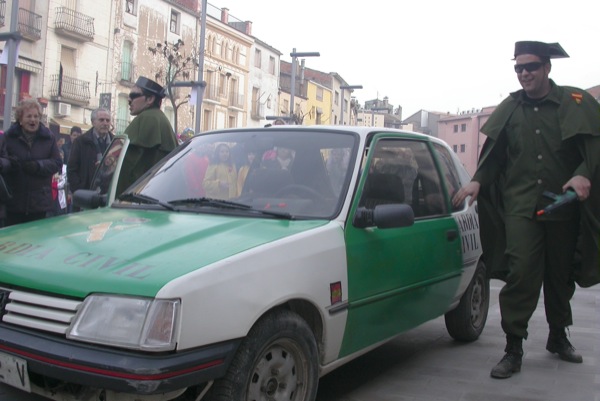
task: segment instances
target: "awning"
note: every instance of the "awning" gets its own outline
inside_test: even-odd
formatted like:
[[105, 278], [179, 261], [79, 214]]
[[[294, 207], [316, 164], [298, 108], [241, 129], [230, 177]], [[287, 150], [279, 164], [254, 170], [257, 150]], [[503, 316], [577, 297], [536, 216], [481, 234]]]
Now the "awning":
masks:
[[42, 66], [41, 62], [36, 61], [21, 57], [19, 57], [16, 64], [16, 67], [23, 70], [29, 71], [33, 73], [40, 74], [42, 73]]
[[70, 134], [70, 129], [74, 126], [78, 126], [83, 130], [81, 131], [85, 132], [93, 127], [87, 124], [82, 123], [56, 117], [52, 117], [50, 120], [50, 125], [54, 124], [59, 126], [59, 134]]

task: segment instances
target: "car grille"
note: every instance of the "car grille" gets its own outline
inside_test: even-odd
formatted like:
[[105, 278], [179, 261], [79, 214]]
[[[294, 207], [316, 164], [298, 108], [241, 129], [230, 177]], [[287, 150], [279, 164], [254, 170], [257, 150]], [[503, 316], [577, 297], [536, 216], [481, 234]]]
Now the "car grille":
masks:
[[0, 302], [2, 322], [13, 324], [19, 326], [60, 334], [65, 334], [69, 327], [82, 302], [78, 301], [12, 290], [0, 289]]

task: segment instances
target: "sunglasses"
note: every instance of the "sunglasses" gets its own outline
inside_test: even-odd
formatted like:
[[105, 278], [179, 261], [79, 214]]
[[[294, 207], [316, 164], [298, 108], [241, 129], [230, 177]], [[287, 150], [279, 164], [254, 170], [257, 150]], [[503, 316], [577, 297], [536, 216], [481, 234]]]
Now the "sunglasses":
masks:
[[132, 101], [139, 97], [144, 96], [144, 94], [142, 93], [129, 93], [129, 95], [128, 96], [130, 101]]
[[531, 63], [519, 64], [514, 65], [514, 69], [516, 73], [522, 73], [524, 69], [525, 70], [530, 73], [538, 70], [546, 63], [540, 62], [529, 62]]

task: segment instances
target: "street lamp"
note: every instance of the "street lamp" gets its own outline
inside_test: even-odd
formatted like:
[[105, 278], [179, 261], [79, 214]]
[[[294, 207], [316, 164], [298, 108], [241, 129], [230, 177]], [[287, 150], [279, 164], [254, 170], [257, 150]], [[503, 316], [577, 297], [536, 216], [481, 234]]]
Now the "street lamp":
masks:
[[363, 85], [342, 85], [340, 86], [341, 92], [341, 105], [340, 124], [344, 126], [344, 122], [343, 118], [345, 106], [344, 91], [346, 89], [350, 90], [351, 92], [356, 89], [363, 89]]
[[195, 116], [196, 114], [195, 125], [195, 134], [200, 133], [201, 121], [201, 109], [203, 101], [203, 97], [206, 84], [203, 80], [204, 60], [205, 47], [206, 25], [207, 4], [207, 0], [202, 0], [201, 30], [200, 35], [200, 39], [198, 75], [198, 84], [196, 95]]
[[21, 34], [17, 31], [18, 13], [18, 0], [13, 0], [11, 12], [10, 29], [10, 33], [2, 33], [2, 40], [6, 42], [4, 48], [3, 52], [7, 52], [8, 56], [7, 63], [7, 74], [5, 88], [5, 96], [3, 130], [7, 131], [11, 124], [12, 106], [12, 95], [14, 83], [18, 46], [21, 39]]
[[321, 53], [317, 52], [296, 52], [296, 48], [293, 48], [293, 51], [289, 54], [292, 58], [291, 86], [290, 101], [290, 117], [294, 117], [294, 105], [295, 89], [295, 85], [296, 65], [297, 61], [296, 61], [298, 57], [319, 57]]

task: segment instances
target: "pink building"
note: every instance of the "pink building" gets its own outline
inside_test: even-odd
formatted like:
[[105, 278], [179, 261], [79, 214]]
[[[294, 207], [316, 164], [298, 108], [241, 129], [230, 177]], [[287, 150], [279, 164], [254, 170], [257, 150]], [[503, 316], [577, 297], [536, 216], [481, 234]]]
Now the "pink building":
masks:
[[438, 122], [438, 137], [448, 143], [458, 156], [469, 173], [473, 175], [477, 167], [478, 157], [486, 137], [479, 132], [481, 127], [487, 120], [496, 106], [492, 106], [481, 109], [475, 109], [468, 111], [464, 111], [459, 114], [441, 118]]

